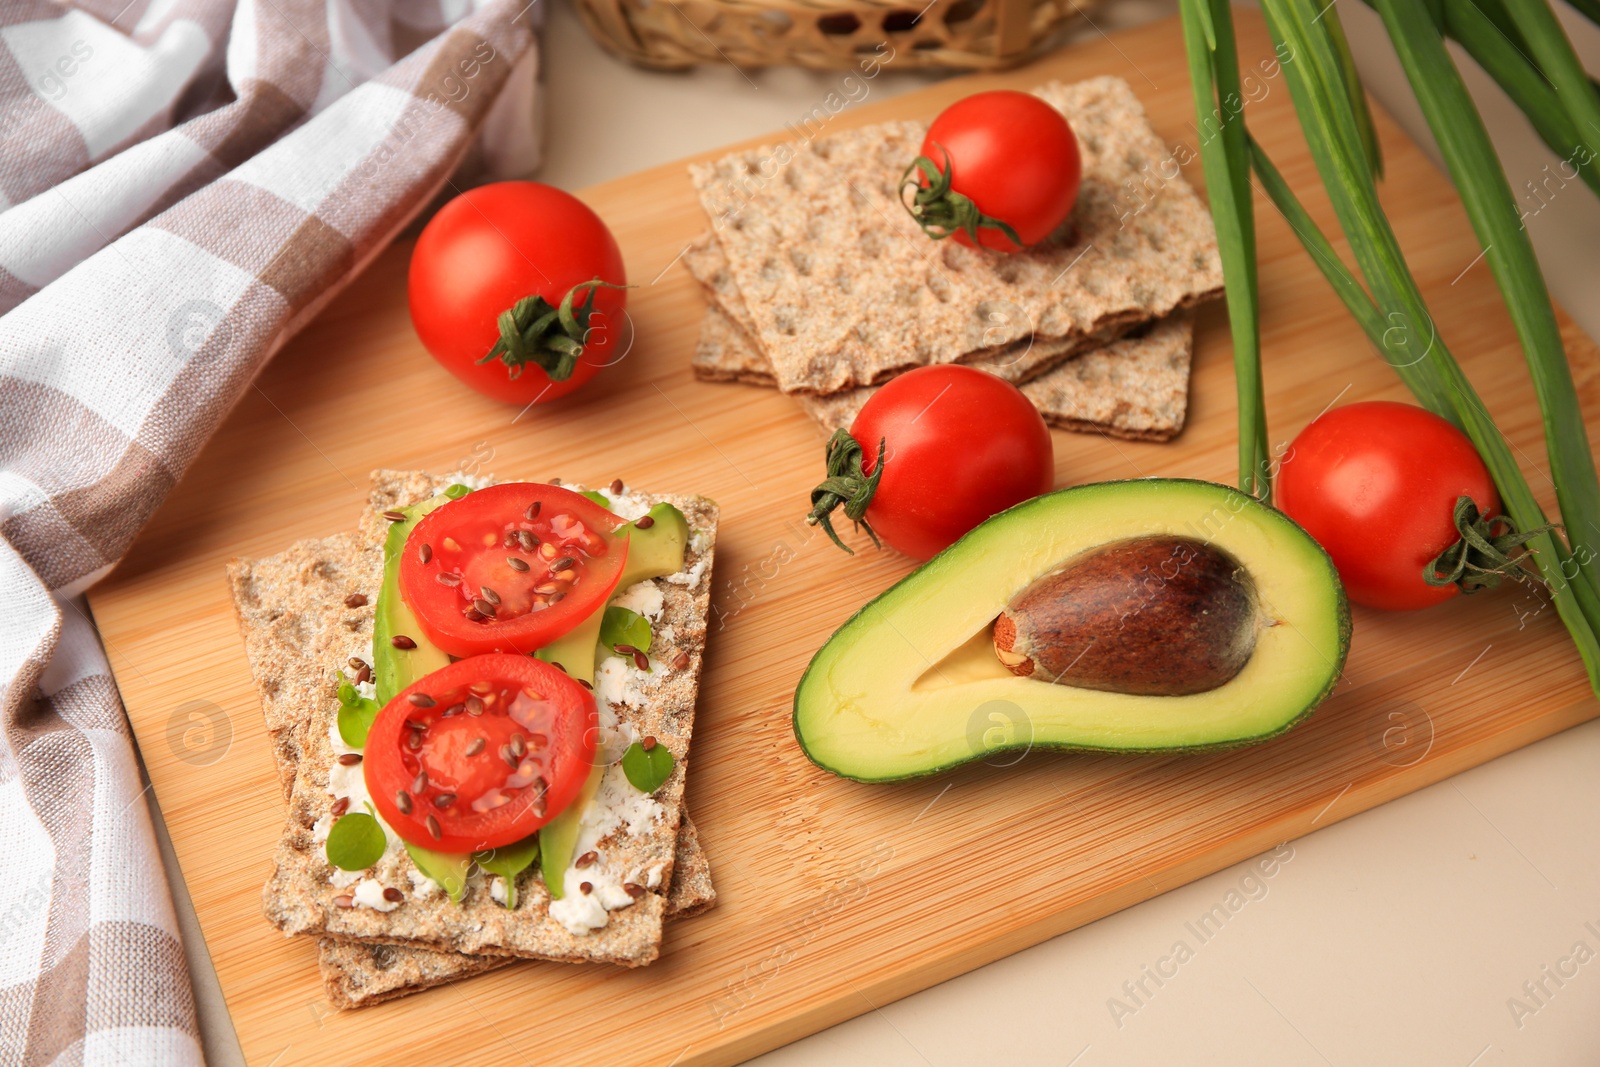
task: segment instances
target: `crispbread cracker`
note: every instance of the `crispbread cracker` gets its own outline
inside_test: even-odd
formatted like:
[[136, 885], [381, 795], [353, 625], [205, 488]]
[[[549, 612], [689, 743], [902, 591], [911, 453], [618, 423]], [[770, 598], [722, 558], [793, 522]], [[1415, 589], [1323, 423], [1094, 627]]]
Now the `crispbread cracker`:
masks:
[[[306, 729], [314, 708], [336, 706], [331, 675], [357, 647], [370, 647], [377, 585], [373, 571], [382, 572], [381, 550], [351, 532], [297, 542], [275, 557], [258, 561], [234, 559], [227, 566], [229, 581], [242, 636], [259, 696], [284, 799], [290, 799], [297, 767], [305, 751]], [[367, 606], [346, 608], [344, 598], [355, 592], [368, 597]]]
[[[755, 340], [757, 327], [727, 269], [726, 257], [709, 231], [692, 244], [682, 259], [689, 272], [700, 284], [708, 299], [708, 312], [702, 321], [700, 337], [690, 364], [698, 378], [711, 381], [730, 381], [769, 386], [776, 384], [772, 364]], [[1080, 352], [1105, 343], [1108, 337], [1096, 334], [1060, 339], [1041, 339], [1028, 335], [997, 347], [980, 349], [964, 354], [958, 362], [988, 371], [1017, 384]]]
[[[1050, 426], [1134, 440], [1167, 441], [1180, 432], [1185, 422], [1193, 336], [1193, 311], [1179, 311], [1157, 322], [1146, 330], [1075, 357], [1020, 387]], [[850, 426], [863, 405], [881, 386], [868, 386], [822, 397], [797, 396], [800, 406], [828, 433]]]
[[[1034, 345], [1016, 364], [1017, 381], [1039, 374], [1074, 351], [1105, 343], [1138, 324], [1217, 295], [1222, 284], [1214, 230], [1204, 205], [1179, 173], [1156, 184], [1170, 156], [1127, 83], [1111, 76], [1068, 85], [1053, 81], [1034, 92], [1067, 115], [1077, 133], [1084, 161], [1083, 180], [1073, 214], [1059, 233], [1025, 254], [1004, 255], [928, 239], [900, 204], [900, 175], [919, 151], [925, 129], [920, 123], [890, 122], [821, 138], [799, 150], [783, 145], [734, 154], [689, 170], [727, 260], [727, 270], [755, 325], [753, 336], [770, 361], [780, 390], [821, 395], [875, 383], [911, 366], [991, 355], [1028, 337], [1079, 342], [1064, 355]], [[1121, 197], [1128, 182], [1148, 197], [1132, 205]]]
[[[392, 912], [336, 907], [332, 899], [345, 891], [329, 884], [330, 872], [314, 829], [331, 807], [327, 784], [334, 753], [330, 735], [334, 709], [321, 701], [305, 729], [300, 762], [290, 799], [290, 818], [262, 899], [269, 919], [286, 933], [417, 945], [443, 951], [641, 965], [656, 958], [673, 860], [695, 696], [704, 643], [716, 506], [698, 497], [652, 497], [634, 494], [644, 502], [670, 501], [683, 511], [694, 533], [686, 556], [684, 572], [656, 583], [664, 595], [664, 608], [657, 629], [659, 659], [647, 675], [625, 664], [629, 683], [648, 706], [613, 705], [620, 722], [667, 745], [677, 762], [673, 775], [654, 795], [662, 811], [642, 832], [609, 835], [601, 862], [628, 873], [629, 881], [652, 873], [659, 881], [634, 904], [612, 911], [606, 928], [580, 935], [570, 933], [548, 913], [549, 896], [538, 876], [525, 875], [514, 912], [494, 903], [480, 884], [458, 906], [437, 893], [430, 898], [411, 895]], [[440, 492], [452, 479], [379, 471], [360, 536], [375, 545], [383, 531], [382, 511]], [[385, 858], [376, 873], [386, 886], [403, 886], [411, 863], [402, 850]], [[668, 667], [680, 650], [689, 656], [688, 667], [678, 672]], [[367, 640], [352, 637], [351, 655]]]
[[700, 336], [690, 364], [696, 376], [705, 381], [734, 382], [771, 387], [775, 385], [771, 364], [746, 334], [717, 302], [708, 303], [701, 325]]
[[[375, 590], [355, 589], [352, 584], [371, 575], [371, 562], [359, 558], [370, 545], [353, 533], [296, 543], [276, 556], [254, 561], [234, 559], [228, 569], [236, 608], [286, 799], [292, 788], [306, 723], [316, 703], [333, 699], [328, 677], [353, 632], [369, 636]], [[509, 957], [470, 956], [388, 944], [374, 945], [319, 939], [319, 965], [330, 1002], [342, 1008], [378, 1002], [512, 962]], [[676, 855], [665, 911], [666, 918], [688, 917], [709, 908], [715, 901], [708, 861], [686, 811], [678, 827]], [[369, 604], [349, 609], [342, 600], [353, 591], [369, 596]]]
[[[1073, 356], [1020, 386], [1050, 426], [1137, 440], [1167, 441], [1181, 431], [1186, 417], [1194, 312], [1181, 310], [1108, 344]], [[691, 366], [699, 379], [773, 386], [771, 365], [736, 319], [741, 303], [725, 307], [725, 288], [709, 282], [719, 271], [720, 254], [700, 247], [688, 268], [705, 289], [709, 300]], [[824, 396], [796, 394], [800, 407], [827, 432], [849, 427], [862, 407], [880, 386], [864, 386]], [[979, 367], [1009, 380], [1009, 367], [979, 363]], [[1038, 341], [1040, 347], [1059, 346], [1062, 342]]]
[[1050, 425], [1063, 429], [1101, 433], [1129, 440], [1169, 441], [1182, 430], [1186, 420], [1194, 330], [1194, 311], [1178, 311], [1154, 323], [1146, 331], [1077, 357], [1020, 387]]

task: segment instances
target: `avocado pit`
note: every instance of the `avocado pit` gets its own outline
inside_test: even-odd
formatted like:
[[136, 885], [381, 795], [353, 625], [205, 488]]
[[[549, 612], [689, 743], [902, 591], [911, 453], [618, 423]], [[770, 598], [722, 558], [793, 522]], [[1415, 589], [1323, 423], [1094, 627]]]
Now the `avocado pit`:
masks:
[[1141, 695], [1182, 696], [1218, 689], [1239, 673], [1254, 652], [1260, 617], [1256, 588], [1247, 569], [1229, 553], [1211, 544], [1186, 537], [1159, 535], [1123, 539], [1086, 550], [1034, 582], [1011, 601], [993, 625], [996, 657], [1014, 674], [1085, 689]]

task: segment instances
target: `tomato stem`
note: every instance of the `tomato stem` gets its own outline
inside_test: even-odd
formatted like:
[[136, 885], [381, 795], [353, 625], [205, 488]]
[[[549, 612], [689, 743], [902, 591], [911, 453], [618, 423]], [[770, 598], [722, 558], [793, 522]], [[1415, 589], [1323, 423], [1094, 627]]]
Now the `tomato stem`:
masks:
[[[588, 333], [596, 293], [599, 288], [624, 289], [629, 287], [606, 282], [598, 278], [573, 286], [557, 305], [552, 305], [541, 295], [524, 296], [498, 316], [500, 336], [488, 353], [476, 362], [482, 364], [498, 358], [508, 367], [510, 379], [518, 379], [527, 363], [535, 364], [553, 381], [563, 381], [570, 377], [581, 357]], [[577, 293], [587, 289], [587, 295], [581, 304], [574, 304]]]
[[826, 447], [827, 478], [811, 492], [812, 509], [806, 519], [807, 525], [820, 525], [836, 545], [850, 554], [855, 554], [839, 537], [831, 522], [831, 512], [842, 504], [844, 513], [858, 528], [866, 530], [876, 547], [881, 548], [881, 542], [865, 516], [883, 474], [886, 460], [886, 439], [880, 438], [874, 470], [871, 475], [865, 474], [863, 464], [865, 452], [848, 430], [840, 429], [833, 434]]
[[[941, 145], [936, 145], [944, 158], [943, 169], [927, 156], [919, 155], [904, 172], [900, 186], [902, 202], [926, 234], [937, 241], [964, 230], [975, 245], [980, 243], [978, 228], [998, 229], [1019, 249], [1026, 247], [1015, 230], [1004, 221], [985, 215], [970, 198], [954, 190], [952, 186], [952, 167], [948, 151]], [[904, 193], [909, 186], [916, 190], [909, 204], [905, 202]]]
[[1458, 585], [1465, 594], [1496, 586], [1505, 578], [1514, 574], [1524, 574], [1538, 579], [1520, 565], [1525, 554], [1510, 555], [1530, 541], [1557, 528], [1556, 524], [1545, 524], [1527, 531], [1518, 531], [1511, 519], [1505, 515], [1483, 516], [1470, 496], [1458, 496], [1453, 512], [1453, 523], [1461, 538], [1427, 564], [1423, 571], [1423, 580], [1430, 586]]

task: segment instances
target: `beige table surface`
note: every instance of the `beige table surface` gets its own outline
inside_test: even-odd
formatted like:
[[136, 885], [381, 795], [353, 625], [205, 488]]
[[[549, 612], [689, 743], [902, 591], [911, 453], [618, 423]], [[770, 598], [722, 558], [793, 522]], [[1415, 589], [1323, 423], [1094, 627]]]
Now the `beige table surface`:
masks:
[[[1225, 926], [1159, 987], [1144, 974], [1181, 939], [1195, 943], [1186, 926], [1238, 886], [1248, 864], [1224, 871], [897, 1003], [864, 1006], [862, 1016], [760, 1058], [761, 1067], [1017, 1064], [1089, 1067], [1111, 1064], [1353, 1065], [1585, 1065], [1600, 1064], [1600, 721], [1575, 729], [1292, 843], [1293, 857]], [[837, 84], [838, 76], [787, 70], [741, 73], [727, 66], [672, 76], [637, 71], [604, 54], [586, 35], [564, 0], [535, 0], [546, 4], [546, 181], [572, 189], [779, 128], [803, 115]], [[1593, 338], [1600, 334], [1600, 203], [1575, 182], [1557, 191], [1528, 223], [1556, 297]], [[1375, 15], [1354, 0], [1339, 3], [1369, 90], [1424, 144], [1432, 144]], [[1469, 65], [1466, 69], [1516, 188], [1544, 180], [1556, 160], [1527, 130], [1520, 115]], [[243, 1062], [168, 848], [210, 1063], [217, 1067]], [[1175, 0], [1111, 0], [1085, 37], [1172, 14]], [[1591, 70], [1600, 70], [1600, 32], [1570, 21]], [[888, 72], [870, 84], [874, 97], [907, 90], [927, 79]], [[1142, 980], [1138, 1003], [1123, 987]], [[1112, 1013], [1113, 997], [1136, 1010]]]

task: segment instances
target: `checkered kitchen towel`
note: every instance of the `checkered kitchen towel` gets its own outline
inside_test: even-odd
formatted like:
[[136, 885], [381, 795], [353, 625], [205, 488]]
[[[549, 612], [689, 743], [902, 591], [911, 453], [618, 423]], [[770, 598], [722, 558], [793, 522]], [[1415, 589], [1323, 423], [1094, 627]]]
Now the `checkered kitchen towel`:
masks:
[[189, 981], [125, 717], [81, 593], [114, 564], [268, 357], [440, 190], [465, 159], [528, 170], [536, 85], [528, 0], [239, 0], [82, 0], [72, 9], [44, 0], [0, 1], [0, 1064], [193, 1064], [201, 1061]]

